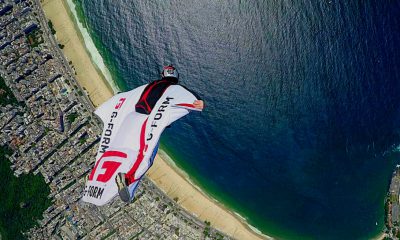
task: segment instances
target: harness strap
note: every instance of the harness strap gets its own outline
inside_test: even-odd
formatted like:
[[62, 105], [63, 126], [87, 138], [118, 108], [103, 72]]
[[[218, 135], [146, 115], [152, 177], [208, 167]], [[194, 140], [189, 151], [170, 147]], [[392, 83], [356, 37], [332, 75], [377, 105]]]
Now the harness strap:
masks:
[[152, 82], [144, 89], [144, 90], [141, 95], [138, 102], [136, 103], [135, 108], [136, 112], [144, 114], [149, 115], [157, 102], [162, 95], [169, 86], [174, 84], [176, 84], [172, 82], [167, 80], [157, 80]]

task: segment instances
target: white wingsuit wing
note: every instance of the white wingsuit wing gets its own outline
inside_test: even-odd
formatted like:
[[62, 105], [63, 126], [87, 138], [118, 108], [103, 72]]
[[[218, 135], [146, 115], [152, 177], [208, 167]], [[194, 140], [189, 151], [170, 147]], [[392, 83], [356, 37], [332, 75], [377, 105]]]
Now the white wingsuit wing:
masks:
[[179, 85], [173, 85], [167, 88], [165, 92], [157, 102], [149, 116], [135, 111], [135, 105], [138, 101], [142, 92], [146, 86], [146, 84], [131, 91], [119, 94], [113, 97], [98, 108], [95, 112], [101, 119], [104, 125], [103, 133], [100, 141], [100, 145], [97, 152], [95, 165], [90, 174], [83, 193], [83, 201], [95, 204], [100, 206], [106, 204], [119, 192], [115, 180], [115, 176], [120, 172], [134, 174], [135, 178], [139, 180], [142, 175], [146, 172], [151, 165], [150, 160], [151, 155], [158, 142], [161, 135], [165, 128], [175, 121], [189, 113], [189, 110], [194, 110], [192, 103], [196, 100], [195, 96], [187, 90]]

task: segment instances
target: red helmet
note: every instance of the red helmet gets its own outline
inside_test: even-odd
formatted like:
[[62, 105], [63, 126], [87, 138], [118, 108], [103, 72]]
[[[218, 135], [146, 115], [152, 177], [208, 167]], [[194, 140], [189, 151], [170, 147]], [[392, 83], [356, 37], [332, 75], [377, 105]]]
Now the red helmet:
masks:
[[161, 74], [163, 78], [167, 78], [171, 77], [174, 78], [179, 79], [179, 75], [177, 70], [171, 65], [167, 65], [169, 66], [164, 66], [163, 69], [162, 74]]

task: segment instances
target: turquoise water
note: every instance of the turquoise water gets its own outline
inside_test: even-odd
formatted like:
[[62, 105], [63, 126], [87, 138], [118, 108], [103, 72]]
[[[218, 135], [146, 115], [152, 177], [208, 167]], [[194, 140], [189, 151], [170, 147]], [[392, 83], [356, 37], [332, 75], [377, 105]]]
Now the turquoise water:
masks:
[[121, 89], [128, 90], [157, 78], [162, 65], [174, 63], [180, 71], [183, 84], [196, 91], [205, 98], [207, 109], [201, 114], [192, 114], [176, 124], [164, 134], [162, 142], [167, 152], [194, 181], [216, 199], [246, 218], [249, 223], [268, 235], [286, 239], [365, 239], [377, 235], [383, 227], [383, 203], [392, 170], [399, 158], [392, 150], [399, 145], [399, 65], [400, 53], [397, 47], [400, 38], [399, 3], [343, 3], [338, 1], [314, 2], [270, 2], [266, 1], [236, 2], [188, 1], [184, 2], [166, 1], [139, 2], [131, 1], [114, 2], [96, 1], [82, 1], [81, 16], [85, 20], [98, 49]]

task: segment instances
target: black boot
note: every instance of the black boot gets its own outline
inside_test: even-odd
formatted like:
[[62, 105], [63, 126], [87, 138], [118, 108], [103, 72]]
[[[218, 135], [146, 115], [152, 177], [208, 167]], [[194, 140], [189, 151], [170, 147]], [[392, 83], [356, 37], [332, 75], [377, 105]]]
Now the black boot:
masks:
[[116, 180], [115, 178], [118, 188], [118, 192], [120, 197], [123, 202], [130, 202], [130, 196], [127, 182], [124, 173], [118, 173], [116, 176]]

